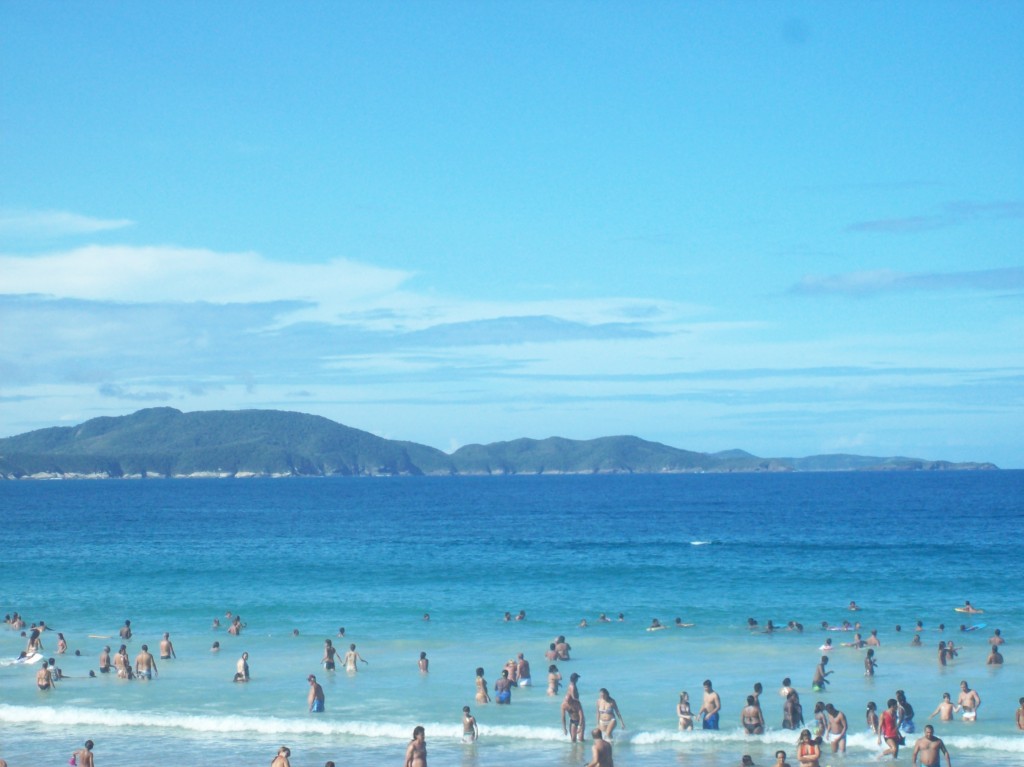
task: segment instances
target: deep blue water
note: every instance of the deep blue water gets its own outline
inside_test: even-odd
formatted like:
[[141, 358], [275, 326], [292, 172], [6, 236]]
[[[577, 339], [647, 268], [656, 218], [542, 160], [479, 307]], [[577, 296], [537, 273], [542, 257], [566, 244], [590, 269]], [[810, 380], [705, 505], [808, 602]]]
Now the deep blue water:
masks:
[[[94, 663], [95, 634], [110, 635], [128, 617], [144, 636], [172, 630], [179, 644], [209, 663], [210, 621], [228, 610], [241, 613], [249, 625], [246, 641], [268, 657], [282, 652], [293, 628], [309, 641], [301, 660], [275, 663], [282, 673], [251, 706], [254, 716], [302, 714], [276, 708], [292, 682], [284, 670], [317, 660], [321, 641], [342, 625], [377, 657], [372, 674], [358, 675], [367, 695], [345, 713], [350, 723], [371, 711], [405, 732], [396, 706], [421, 719], [436, 715], [437, 704], [460, 706], [464, 677], [479, 662], [494, 668], [519, 646], [538, 660], [554, 634], [575, 632], [574, 644], [591, 660], [588, 674], [620, 689], [636, 678], [612, 658], [669, 678], [664, 690], [646, 685], [627, 694], [638, 729], [660, 744], [673, 730], [660, 719], [682, 682], [699, 692], [699, 676], [713, 671], [735, 703], [754, 675], [805, 674], [821, 637], [779, 637], [761, 646], [742, 628], [747, 618], [801, 621], [809, 632], [823, 620], [836, 623], [853, 615], [844, 609], [852, 598], [865, 608], [858, 616], [893, 648], [885, 662], [918, 664], [925, 654], [911, 655], [895, 624], [957, 627], [966, 618], [951, 609], [969, 599], [1009, 636], [1024, 636], [1024, 608], [1014, 584], [1024, 553], [1024, 471], [974, 473], [870, 473], [448, 478], [0, 482], [2, 612], [19, 611], [29, 620], [44, 618], [84, 649], [81, 664]], [[649, 655], [653, 635], [641, 630], [655, 616], [666, 622], [679, 615], [695, 623], [686, 656]], [[423, 647], [459, 673], [430, 675], [431, 692], [409, 702], [404, 661], [396, 656]], [[10, 702], [7, 722], [54, 701], [13, 685], [10, 669], [0, 669], [0, 707]], [[358, 731], [366, 765], [391, 747], [388, 728], [378, 733], [367, 724]], [[105, 692], [76, 701], [74, 720], [90, 727], [90, 706], [118, 709], [121, 693]], [[535, 698], [532, 708], [514, 709], [540, 742], [553, 715]], [[1014, 704], [1016, 663], [988, 685], [1003, 707]], [[501, 614], [525, 609], [528, 615], [513, 647], [503, 646]], [[575, 630], [579, 619], [624, 612], [629, 620], [593, 631]], [[657, 765], [659, 757], [636, 745], [616, 757], [622, 764]], [[181, 714], [189, 714], [191, 686], [176, 692], [170, 677], [161, 686]], [[211, 691], [211, 711], [236, 711], [233, 689]], [[734, 764], [730, 747], [702, 751], [706, 764]], [[50, 736], [46, 724], [57, 712], [42, 717], [42, 730], [17, 742], [24, 751]], [[209, 764], [234, 763], [216, 744], [204, 743]], [[257, 728], [277, 741], [281, 724], [261, 721]], [[180, 675], [208, 673], [181, 660], [173, 668]], [[138, 764], [147, 752], [141, 742], [126, 747]], [[849, 687], [850, 706], [862, 706], [860, 688]], [[5, 637], [4, 652], [20, 650], [16, 636]], [[964, 636], [984, 647], [989, 630]], [[544, 748], [525, 763], [551, 763]], [[319, 741], [308, 748], [328, 752], [333, 743]], [[481, 750], [479, 765], [496, 764]], [[509, 733], [491, 739], [508, 747]]]

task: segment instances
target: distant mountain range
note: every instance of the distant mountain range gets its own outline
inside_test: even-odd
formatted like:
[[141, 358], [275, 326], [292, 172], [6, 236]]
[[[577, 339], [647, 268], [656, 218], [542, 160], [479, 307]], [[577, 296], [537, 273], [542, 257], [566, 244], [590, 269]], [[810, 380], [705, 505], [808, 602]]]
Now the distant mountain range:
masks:
[[418, 443], [390, 440], [310, 414], [269, 410], [182, 412], [172, 407], [144, 409], [128, 416], [95, 418], [77, 426], [48, 428], [0, 439], [0, 479], [344, 476], [459, 475], [750, 472], [886, 470], [966, 470], [997, 469], [992, 463], [960, 463], [899, 457], [885, 458], [838, 454], [795, 458], [762, 458], [740, 450], [706, 453], [688, 451], [626, 435], [580, 441], [555, 437], [465, 446], [450, 454]]

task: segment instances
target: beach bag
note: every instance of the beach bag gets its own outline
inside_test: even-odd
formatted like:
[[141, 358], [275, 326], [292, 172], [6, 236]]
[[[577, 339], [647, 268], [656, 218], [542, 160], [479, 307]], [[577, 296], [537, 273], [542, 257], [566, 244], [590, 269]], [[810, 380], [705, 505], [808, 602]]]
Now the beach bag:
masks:
[[77, 752], [76, 752], [71, 755], [68, 764], [74, 767], [77, 765]]

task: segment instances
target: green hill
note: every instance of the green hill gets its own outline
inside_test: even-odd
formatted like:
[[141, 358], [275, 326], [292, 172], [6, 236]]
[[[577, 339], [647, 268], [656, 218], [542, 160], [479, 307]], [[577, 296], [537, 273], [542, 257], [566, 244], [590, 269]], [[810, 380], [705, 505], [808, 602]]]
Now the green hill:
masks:
[[553, 437], [541, 440], [525, 439], [462, 447], [450, 455], [418, 443], [388, 440], [311, 414], [262, 410], [184, 412], [167, 407], [142, 410], [128, 416], [95, 418], [77, 426], [48, 428], [0, 439], [0, 478], [68, 478], [314, 476], [484, 475], [572, 473], [691, 473], [702, 472], [995, 469], [992, 464], [956, 464], [916, 459], [831, 455], [797, 459], [764, 459], [738, 449], [711, 454], [683, 450], [627, 435], [582, 441]]

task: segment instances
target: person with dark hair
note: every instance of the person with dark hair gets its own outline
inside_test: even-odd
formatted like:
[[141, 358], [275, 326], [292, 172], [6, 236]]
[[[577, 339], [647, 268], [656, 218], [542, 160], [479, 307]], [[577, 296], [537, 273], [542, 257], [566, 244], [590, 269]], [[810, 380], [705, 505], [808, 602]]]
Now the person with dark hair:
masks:
[[706, 679], [703, 683], [704, 692], [702, 706], [698, 713], [698, 717], [702, 722], [702, 729], [711, 730], [719, 730], [719, 716], [721, 708], [721, 702], [719, 694], [713, 690], [711, 679]]
[[425, 728], [422, 726], [416, 726], [413, 731], [412, 739], [407, 748], [404, 767], [427, 767], [427, 752], [425, 742]]

